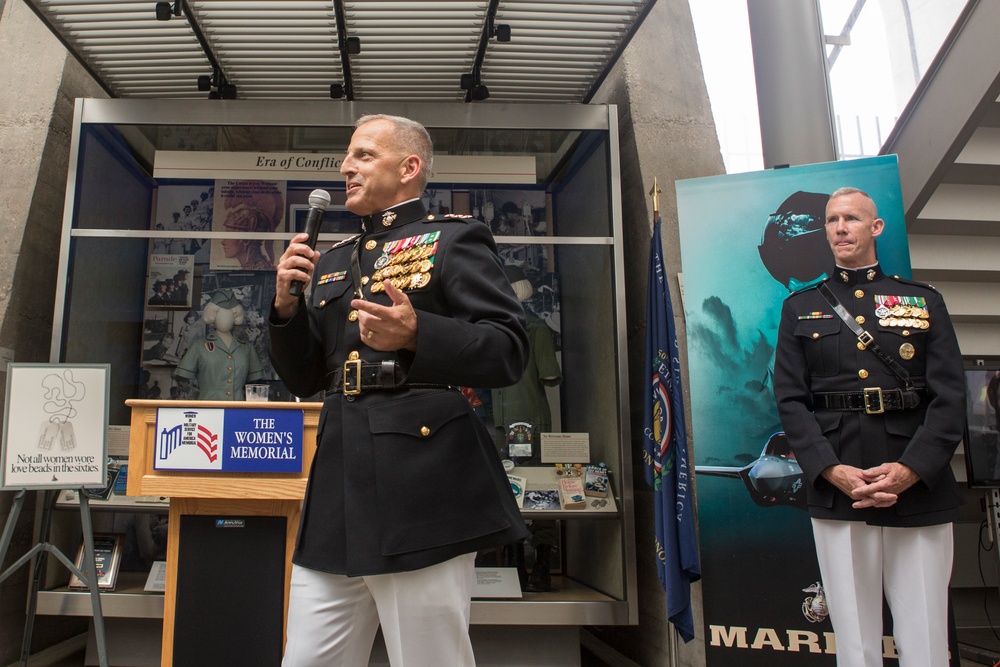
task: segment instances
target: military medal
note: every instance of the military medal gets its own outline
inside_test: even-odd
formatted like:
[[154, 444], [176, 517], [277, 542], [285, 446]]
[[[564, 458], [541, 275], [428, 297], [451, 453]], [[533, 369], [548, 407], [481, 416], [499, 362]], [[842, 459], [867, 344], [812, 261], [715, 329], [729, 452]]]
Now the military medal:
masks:
[[323, 285], [328, 283], [340, 281], [346, 279], [347, 271], [340, 271], [320, 276], [317, 281], [317, 285]]
[[374, 293], [384, 291], [381, 282], [388, 279], [398, 289], [416, 289], [424, 287], [429, 283], [439, 242], [440, 230], [397, 240], [384, 244], [382, 253], [374, 263], [375, 271], [371, 277], [375, 282], [370, 289]]
[[880, 318], [879, 322], [880, 326], [901, 327], [923, 330], [929, 328], [929, 322], [930, 314], [926, 307], [926, 301], [925, 297], [893, 295], [874, 295], [876, 306], [875, 315]]
[[909, 343], [903, 343], [899, 349], [899, 354], [901, 358], [905, 360], [909, 360], [913, 358], [915, 354], [915, 349], [913, 345]]

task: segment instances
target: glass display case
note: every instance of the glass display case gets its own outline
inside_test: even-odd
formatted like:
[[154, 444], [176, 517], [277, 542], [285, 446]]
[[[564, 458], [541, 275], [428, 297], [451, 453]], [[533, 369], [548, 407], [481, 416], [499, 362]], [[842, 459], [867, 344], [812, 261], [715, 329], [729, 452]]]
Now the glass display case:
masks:
[[[434, 174], [423, 196], [431, 213], [467, 215], [489, 225], [532, 325], [544, 340], [547, 367], [539, 396], [546, 418], [520, 416], [524, 395], [516, 386], [502, 390], [465, 389], [489, 428], [495, 429], [502, 458], [513, 458], [532, 492], [559, 486], [556, 466], [541, 462], [537, 448], [526, 456], [512, 456], [509, 429], [521, 420], [542, 433], [573, 434], [589, 448], [589, 463], [606, 466], [609, 492], [604, 499], [588, 496], [582, 509], [523, 509], [526, 522], [553, 522], [557, 536], [551, 590], [514, 599], [475, 599], [472, 623], [491, 625], [629, 625], [638, 622], [628, 417], [617, 117], [615, 107], [592, 105], [370, 105], [334, 102], [84, 100], [76, 104], [51, 362], [111, 364], [111, 425], [128, 429], [128, 398], [195, 399], [206, 390], [191, 373], [178, 372], [189, 352], [211, 339], [214, 328], [205, 308], [213, 302], [242, 309], [231, 334], [260, 361], [246, 378], [269, 386], [269, 400], [294, 400], [274, 373], [267, 357], [267, 316], [275, 285], [274, 266], [286, 243], [304, 224], [310, 191], [322, 187], [332, 195], [319, 238], [318, 250], [361, 230], [358, 220], [343, 209], [344, 185], [338, 170], [356, 118], [367, 112], [411, 116], [427, 126], [435, 145]], [[85, 608], [59, 602], [60, 587], [50, 581], [38, 613], [86, 613]], [[135, 606], [116, 606], [113, 593], [104, 593], [106, 615], [129, 616]], [[502, 566], [502, 555], [483, 554], [483, 563]], [[239, 378], [230, 397], [242, 400]]]

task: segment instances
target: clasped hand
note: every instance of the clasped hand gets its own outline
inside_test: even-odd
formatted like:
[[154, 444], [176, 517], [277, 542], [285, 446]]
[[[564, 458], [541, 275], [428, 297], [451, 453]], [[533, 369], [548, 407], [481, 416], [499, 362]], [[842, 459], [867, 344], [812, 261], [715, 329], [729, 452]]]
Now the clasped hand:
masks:
[[822, 476], [855, 501], [852, 506], [857, 509], [871, 507], [881, 508], [893, 506], [901, 493], [918, 481], [919, 477], [906, 465], [893, 461], [865, 470], [843, 464], [832, 466], [823, 471]]

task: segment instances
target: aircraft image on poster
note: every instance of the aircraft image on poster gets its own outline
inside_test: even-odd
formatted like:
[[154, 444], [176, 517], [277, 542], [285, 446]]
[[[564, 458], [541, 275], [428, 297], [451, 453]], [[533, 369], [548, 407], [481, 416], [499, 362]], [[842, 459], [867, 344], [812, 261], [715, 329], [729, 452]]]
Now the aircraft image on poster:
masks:
[[789, 446], [783, 431], [771, 435], [762, 451], [760, 457], [751, 463], [742, 467], [695, 465], [695, 473], [701, 475], [735, 478], [741, 479], [754, 502], [763, 507], [770, 507], [780, 505], [790, 506], [805, 510], [807, 506], [806, 496], [801, 468]]

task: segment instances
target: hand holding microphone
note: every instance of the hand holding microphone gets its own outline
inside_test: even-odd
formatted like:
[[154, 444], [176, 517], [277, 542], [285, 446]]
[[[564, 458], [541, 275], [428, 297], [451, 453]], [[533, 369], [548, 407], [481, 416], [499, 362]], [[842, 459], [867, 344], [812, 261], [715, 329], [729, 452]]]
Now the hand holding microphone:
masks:
[[[310, 194], [308, 200], [309, 208], [304, 230], [308, 237], [305, 243], [310, 249], [315, 249], [323, 215], [332, 200], [327, 190], [315, 189]], [[290, 295], [297, 297], [301, 295], [306, 284], [301, 281], [292, 281], [289, 290]]]

